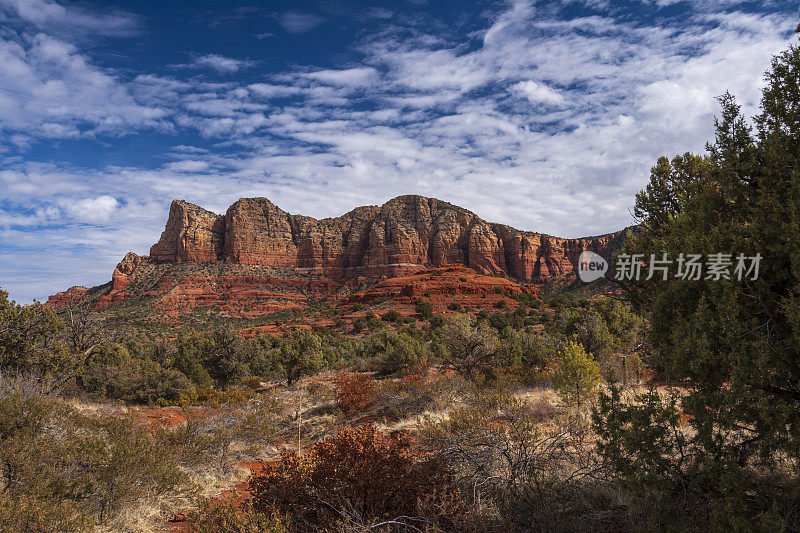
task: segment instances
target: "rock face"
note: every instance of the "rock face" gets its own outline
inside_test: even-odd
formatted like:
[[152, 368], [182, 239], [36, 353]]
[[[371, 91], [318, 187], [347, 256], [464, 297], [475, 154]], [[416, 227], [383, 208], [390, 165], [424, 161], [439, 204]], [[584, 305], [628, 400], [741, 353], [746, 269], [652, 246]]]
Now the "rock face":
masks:
[[128, 288], [135, 277], [136, 271], [140, 264], [148, 259], [132, 252], [128, 252], [121, 262], [117, 266], [112, 275], [112, 281], [110, 291], [99, 297], [95, 305], [95, 309], [103, 309], [115, 303], [119, 303], [129, 296]]
[[404, 275], [433, 267], [463, 265], [485, 275], [511, 277], [527, 282], [544, 281], [573, 273], [579, 254], [586, 249], [607, 257], [620, 245], [624, 237], [623, 231], [596, 237], [576, 239], [564, 239], [518, 230], [504, 225], [488, 223], [471, 212], [440, 200], [418, 196], [400, 196], [381, 206], [360, 207], [340, 217], [319, 220], [285, 212], [265, 198], [245, 198], [234, 203], [223, 217], [183, 201], [173, 201], [167, 225], [158, 243], [151, 248], [150, 259], [159, 262], [223, 263], [294, 268], [334, 278], [343, 278]]
[[203, 263], [216, 261], [221, 258], [224, 234], [224, 217], [216, 214], [184, 201], [174, 200], [171, 205], [168, 221], [159, 241], [151, 247], [150, 257], [157, 261], [188, 262], [198, 262]]
[[79, 304], [88, 297], [90, 289], [82, 286], [75, 286], [66, 290], [50, 296], [44, 305], [57, 308], [64, 308]]

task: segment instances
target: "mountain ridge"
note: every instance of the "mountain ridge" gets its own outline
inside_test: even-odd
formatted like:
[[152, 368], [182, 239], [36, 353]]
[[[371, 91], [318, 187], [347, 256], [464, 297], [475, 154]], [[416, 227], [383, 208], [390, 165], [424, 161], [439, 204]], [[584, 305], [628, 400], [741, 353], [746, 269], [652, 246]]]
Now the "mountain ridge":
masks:
[[555, 280], [574, 280], [578, 256], [587, 249], [608, 258], [622, 245], [627, 229], [587, 238], [567, 239], [531, 232], [524, 232], [507, 225], [486, 222], [471, 211], [434, 198], [408, 195], [396, 197], [380, 206], [360, 206], [340, 216], [321, 219], [287, 213], [266, 198], [242, 198], [232, 204], [223, 216], [182, 200], [173, 200], [165, 228], [147, 256], [129, 252], [113, 271], [111, 282], [94, 288], [74, 287], [51, 296], [46, 304], [59, 309], [88, 300], [94, 310], [139, 308], [139, 319], [167, 322], [207, 309], [221, 317], [244, 317], [252, 319], [281, 311], [305, 312], [321, 300], [331, 305], [353, 298], [371, 298], [367, 291], [388, 279], [404, 278], [402, 287], [393, 282], [376, 289], [384, 298], [394, 291], [410, 305], [414, 297], [429, 292], [426, 287], [438, 287], [442, 294], [435, 296], [444, 313], [453, 297], [476, 308], [493, 305], [499, 294], [536, 293], [537, 287]]
[[603, 254], [609, 247], [616, 248], [625, 230], [596, 236], [568, 239], [517, 229], [505, 224], [487, 222], [472, 212], [444, 201], [417, 195], [395, 197], [380, 206], [360, 206], [340, 216], [320, 219], [287, 213], [265, 197], [242, 198], [230, 206], [223, 216], [182, 200], [173, 200], [165, 229], [158, 242], [151, 247], [149, 258], [155, 261], [195, 262], [206, 263], [221, 261], [232, 263], [309, 269], [329, 277], [342, 278], [364, 275], [402, 275], [420, 267], [440, 267], [457, 264], [473, 268], [480, 274], [508, 276], [527, 282], [562, 276], [573, 271], [580, 252], [587, 249]]

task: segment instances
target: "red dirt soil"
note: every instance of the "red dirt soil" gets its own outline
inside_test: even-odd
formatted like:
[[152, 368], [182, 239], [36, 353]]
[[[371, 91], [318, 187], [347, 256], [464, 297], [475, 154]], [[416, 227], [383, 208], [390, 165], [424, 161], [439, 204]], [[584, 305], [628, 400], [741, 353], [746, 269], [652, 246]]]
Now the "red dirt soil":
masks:
[[134, 410], [130, 414], [134, 420], [141, 423], [147, 428], [154, 431], [160, 429], [171, 427], [187, 422], [187, 418], [194, 418], [207, 416], [213, 412], [210, 408], [198, 407], [188, 407], [184, 409], [179, 407], [167, 407], [163, 408], [147, 408]]
[[436, 313], [446, 316], [456, 313], [448, 308], [449, 304], [457, 304], [466, 309], [494, 309], [500, 301], [505, 301], [505, 308], [510, 309], [518, 308], [518, 303], [510, 297], [525, 294], [537, 295], [537, 288], [532, 285], [523, 285], [509, 279], [478, 274], [474, 270], [464, 267], [455, 266], [428, 270], [416, 274], [386, 279], [369, 289], [358, 293], [350, 297], [349, 302], [371, 303], [383, 299], [390, 299], [400, 313], [406, 315], [414, 313], [413, 309], [418, 299], [430, 302]]

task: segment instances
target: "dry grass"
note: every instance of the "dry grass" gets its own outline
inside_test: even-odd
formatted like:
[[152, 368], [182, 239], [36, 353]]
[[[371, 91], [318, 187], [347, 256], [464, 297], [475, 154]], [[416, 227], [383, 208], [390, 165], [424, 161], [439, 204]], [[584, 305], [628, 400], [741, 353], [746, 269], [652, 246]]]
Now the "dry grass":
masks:
[[[416, 433], [422, 428], [450, 422], [452, 413], [475, 407], [489, 408], [490, 418], [501, 424], [509, 424], [501, 406], [491, 407], [493, 403], [510, 401], [518, 406], [517, 415], [533, 423], [543, 438], [553, 435], [569, 420], [586, 419], [587, 407], [580, 411], [564, 405], [555, 391], [546, 387], [526, 387], [511, 383], [480, 387], [457, 376], [431, 373], [424, 378], [399, 378], [376, 381], [375, 386], [380, 393], [380, 400], [360, 412], [346, 414], [337, 406], [335, 372], [302, 379], [294, 388], [276, 387], [258, 396], [262, 408], [255, 408], [252, 403], [218, 406], [199, 419], [181, 423], [164, 431], [183, 436], [188, 457], [179, 461], [196, 489], [190, 492], [166, 494], [156, 500], [143, 501], [126, 509], [98, 531], [145, 532], [164, 531], [167, 520], [176, 513], [194, 508], [198, 497], [215, 497], [248, 479], [251, 472], [241, 464], [256, 460], [272, 461], [280, 457], [282, 451], [296, 451], [298, 447], [298, 429], [301, 450], [335, 434], [343, 427], [367, 420], [383, 431], [407, 430]], [[67, 402], [80, 412], [93, 416], [132, 416], [141, 410], [119, 404], [72, 399]], [[260, 433], [242, 422], [248, 417], [269, 418], [269, 431]]]

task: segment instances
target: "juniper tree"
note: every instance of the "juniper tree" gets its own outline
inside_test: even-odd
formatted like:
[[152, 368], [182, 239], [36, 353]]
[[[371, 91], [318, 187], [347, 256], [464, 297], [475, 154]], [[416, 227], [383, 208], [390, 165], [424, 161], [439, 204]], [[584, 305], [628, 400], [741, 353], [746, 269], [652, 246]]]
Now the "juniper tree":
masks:
[[[722, 115], [716, 120], [716, 133], [704, 156], [687, 154], [668, 160], [662, 157], [651, 171], [650, 182], [637, 196], [634, 212], [641, 220], [641, 233], [629, 239], [625, 252], [644, 256], [678, 258], [680, 254], [730, 254], [730, 276], [719, 279], [688, 280], [678, 277], [674, 266], [669, 279], [633, 280], [623, 284], [638, 311], [648, 318], [647, 338], [653, 351], [652, 365], [669, 377], [690, 380], [691, 387], [679, 406], [690, 416], [692, 461], [684, 461], [682, 475], [743, 470], [757, 461], [774, 467], [780, 460], [800, 460], [800, 283], [800, 49], [794, 45], [774, 58], [762, 92], [761, 111], [751, 127], [731, 94], [721, 96]], [[618, 453], [626, 441], [630, 457], [651, 455], [658, 443], [635, 438], [647, 433], [647, 424], [658, 424], [658, 408], [645, 416], [623, 417], [629, 409], [605, 400], [596, 419], [600, 431], [607, 439], [603, 446]], [[740, 277], [735, 270], [738, 254], [761, 257], [757, 279], [753, 272]], [[702, 489], [732, 499], [732, 485], [710, 483]], [[639, 452], [631, 451], [630, 442], [638, 442]], [[753, 502], [742, 494], [742, 502]]]

